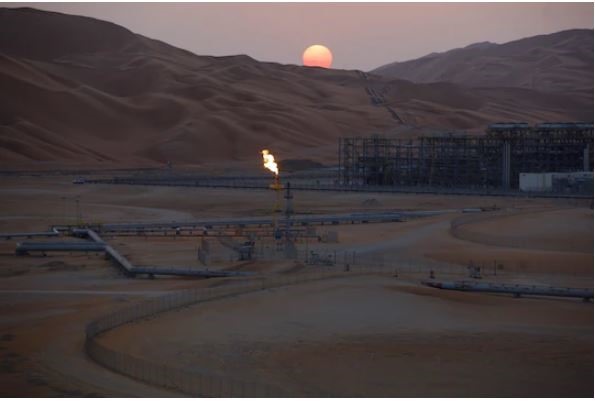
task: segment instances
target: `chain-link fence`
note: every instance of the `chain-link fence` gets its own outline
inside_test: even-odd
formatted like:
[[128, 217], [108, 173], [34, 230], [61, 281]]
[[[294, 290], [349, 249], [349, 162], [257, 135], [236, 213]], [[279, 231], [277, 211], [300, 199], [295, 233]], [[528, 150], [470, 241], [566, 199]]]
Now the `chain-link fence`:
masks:
[[379, 252], [347, 251], [341, 248], [325, 247], [313, 247], [296, 249], [291, 257], [287, 257], [285, 249], [270, 246], [256, 249], [254, 256], [255, 260], [294, 260], [303, 264], [308, 268], [319, 268], [329, 270], [367, 272], [373, 273], [378, 272], [402, 274], [413, 274], [418, 276], [455, 275], [468, 276], [473, 271], [479, 270], [479, 274], [486, 276], [504, 274], [503, 265], [499, 263], [479, 264], [471, 262], [467, 266], [427, 259], [423, 260], [406, 259], [397, 252]]
[[[170, 366], [154, 361], [144, 359], [112, 349], [101, 342], [98, 335], [128, 323], [153, 316], [168, 311], [195, 304], [275, 287], [280, 287], [313, 281], [332, 278], [351, 277], [364, 274], [395, 274], [395, 268], [390, 266], [371, 265], [372, 259], [367, 259], [367, 266], [362, 258], [362, 263], [345, 266], [311, 267], [316, 271], [299, 274], [282, 274], [274, 276], [253, 278], [236, 284], [218, 287], [187, 290], [178, 292], [162, 297], [142, 302], [117, 311], [90, 323], [86, 329], [86, 351], [91, 358], [104, 366], [117, 372], [151, 384], [173, 389], [189, 395], [216, 397], [277, 397], [290, 396], [285, 390], [260, 383], [246, 382], [227, 377], [221, 377]], [[397, 269], [398, 273], [428, 273], [432, 268], [404, 264]], [[443, 270], [444, 274], [460, 274], [463, 270], [459, 269], [447, 272]]]
[[290, 396], [282, 389], [273, 387], [266, 384], [246, 382], [227, 377], [221, 377], [170, 366], [154, 361], [139, 358], [110, 348], [102, 343], [97, 336], [122, 325], [168, 311], [190, 305], [269, 288], [279, 287], [328, 278], [353, 276], [358, 273], [332, 270], [328, 271], [317, 270], [317, 272], [304, 274], [289, 274], [256, 278], [233, 285], [210, 288], [187, 290], [139, 303], [107, 315], [88, 324], [86, 328], [86, 351], [91, 358], [106, 367], [117, 372], [151, 384], [173, 389], [189, 395], [215, 397], [277, 397]]
[[156, 361], [147, 360], [114, 350], [103, 344], [98, 336], [103, 333], [128, 323], [153, 316], [170, 310], [232, 296], [276, 287], [280, 287], [324, 279], [353, 277], [360, 275], [378, 274], [419, 279], [465, 278], [479, 273], [484, 276], [501, 274], [495, 269], [470, 269], [470, 267], [438, 262], [395, 261], [385, 255], [345, 254], [332, 264], [315, 264], [305, 267], [304, 273], [284, 274], [246, 278], [233, 284], [216, 287], [185, 290], [162, 297], [145, 301], [117, 311], [90, 323], [86, 329], [86, 351], [91, 358], [104, 366], [117, 372], [154, 385], [172, 389], [192, 396], [223, 397], [282, 397], [292, 396], [283, 389], [260, 383], [246, 382], [228, 377], [217, 376], [166, 365]]

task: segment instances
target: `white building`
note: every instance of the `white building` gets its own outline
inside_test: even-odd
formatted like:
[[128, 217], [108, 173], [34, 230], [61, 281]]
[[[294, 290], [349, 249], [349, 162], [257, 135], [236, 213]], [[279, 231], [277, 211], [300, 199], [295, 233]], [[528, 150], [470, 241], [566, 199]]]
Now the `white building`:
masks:
[[588, 192], [593, 190], [593, 172], [577, 172], [559, 173], [552, 172], [548, 173], [519, 173], [519, 190], [526, 192]]

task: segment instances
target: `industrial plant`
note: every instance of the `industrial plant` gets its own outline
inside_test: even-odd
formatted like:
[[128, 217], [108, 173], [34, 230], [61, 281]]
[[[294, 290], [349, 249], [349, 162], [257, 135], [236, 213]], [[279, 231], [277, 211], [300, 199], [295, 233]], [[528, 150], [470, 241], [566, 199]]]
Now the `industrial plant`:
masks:
[[[467, 135], [450, 133], [407, 140], [387, 138], [381, 136], [342, 138], [339, 143], [339, 177], [341, 185], [361, 187], [369, 186], [409, 187], [422, 186], [443, 188], [519, 190], [592, 193], [593, 189], [593, 123], [544, 123], [531, 126], [526, 123], [498, 123], [487, 126], [486, 135]], [[543, 184], [536, 184], [537, 174], [547, 174], [565, 173], [555, 186]], [[581, 173], [574, 176], [567, 173]]]

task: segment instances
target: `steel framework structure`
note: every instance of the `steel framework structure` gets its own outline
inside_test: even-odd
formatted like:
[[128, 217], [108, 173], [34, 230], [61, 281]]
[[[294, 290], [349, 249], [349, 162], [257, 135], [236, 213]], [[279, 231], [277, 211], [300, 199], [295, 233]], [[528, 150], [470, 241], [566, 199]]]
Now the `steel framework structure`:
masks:
[[593, 171], [593, 123], [547, 123], [530, 126], [525, 123], [499, 123], [488, 126], [485, 136], [446, 134], [405, 140], [378, 136], [339, 138], [339, 182], [346, 186], [428, 186], [458, 188], [519, 188], [519, 173]]

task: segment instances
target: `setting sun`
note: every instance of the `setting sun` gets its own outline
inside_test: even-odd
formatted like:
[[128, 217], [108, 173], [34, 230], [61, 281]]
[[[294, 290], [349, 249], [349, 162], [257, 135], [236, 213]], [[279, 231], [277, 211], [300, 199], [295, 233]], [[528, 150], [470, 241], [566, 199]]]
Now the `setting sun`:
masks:
[[303, 62], [304, 66], [317, 67], [330, 68], [333, 58], [331, 51], [326, 47], [322, 45], [312, 45], [305, 50], [303, 54]]

